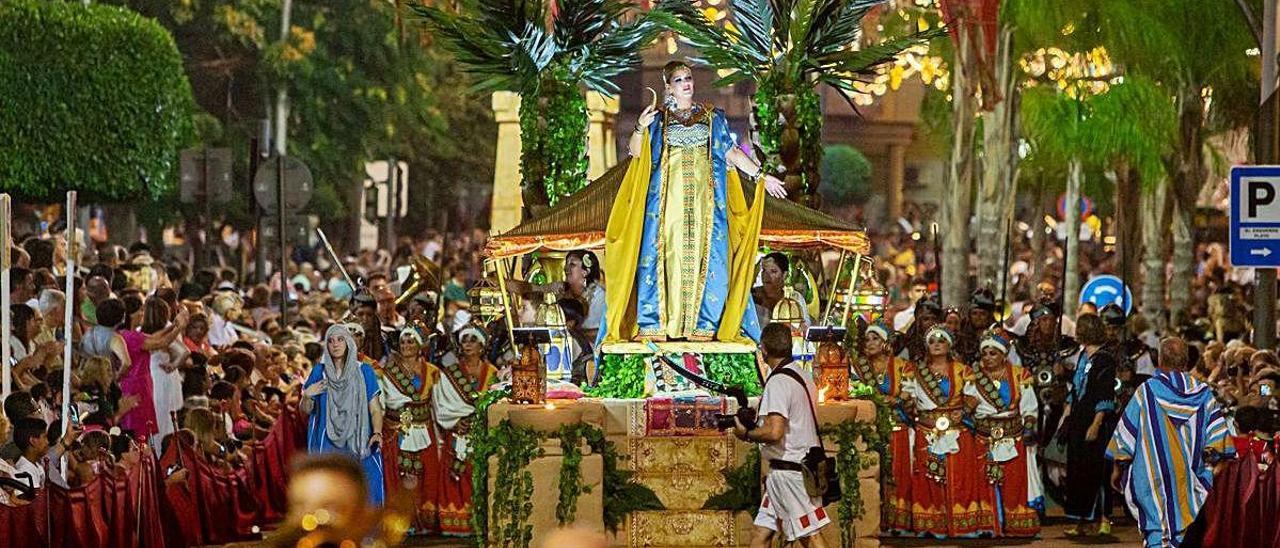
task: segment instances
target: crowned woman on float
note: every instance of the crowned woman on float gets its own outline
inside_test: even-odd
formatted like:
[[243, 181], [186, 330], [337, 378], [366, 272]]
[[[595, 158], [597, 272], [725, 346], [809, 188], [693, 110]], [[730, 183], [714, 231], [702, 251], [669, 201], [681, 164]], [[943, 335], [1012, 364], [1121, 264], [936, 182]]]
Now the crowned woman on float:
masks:
[[[763, 211], [763, 190], [776, 197], [786, 197], [784, 184], [736, 147], [724, 112], [708, 104], [693, 102], [693, 73], [686, 63], [672, 62], [663, 67], [665, 97], [660, 107], [655, 101], [643, 110], [628, 143], [631, 161], [613, 207], [606, 232], [605, 270], [607, 311], [600, 339], [606, 342], [636, 339], [708, 341], [758, 339], [760, 328], [749, 297]], [[740, 169], [757, 183], [754, 198], [749, 207], [737, 173]]]

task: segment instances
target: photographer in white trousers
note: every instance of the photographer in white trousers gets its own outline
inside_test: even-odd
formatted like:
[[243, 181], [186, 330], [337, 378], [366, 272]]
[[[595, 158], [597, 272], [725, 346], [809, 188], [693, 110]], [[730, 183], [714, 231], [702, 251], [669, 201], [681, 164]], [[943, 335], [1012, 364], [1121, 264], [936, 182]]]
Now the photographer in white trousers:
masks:
[[[760, 339], [765, 361], [770, 369], [759, 404], [754, 427], [747, 429], [740, 414], [734, 430], [735, 437], [760, 444], [762, 461], [770, 463], [770, 470], [765, 479], [761, 506], [755, 520], [750, 547], [763, 548], [771, 545], [774, 534], [780, 531], [787, 543], [798, 541], [804, 547], [826, 548], [819, 532], [831, 521], [822, 504], [821, 498], [807, 495], [802, 462], [810, 448], [819, 445], [817, 426], [810, 406], [816, 401], [816, 388], [810, 374], [793, 361], [791, 333], [789, 326], [773, 322], [764, 328]], [[798, 373], [803, 385], [794, 378], [779, 373], [780, 368], [788, 368]]]

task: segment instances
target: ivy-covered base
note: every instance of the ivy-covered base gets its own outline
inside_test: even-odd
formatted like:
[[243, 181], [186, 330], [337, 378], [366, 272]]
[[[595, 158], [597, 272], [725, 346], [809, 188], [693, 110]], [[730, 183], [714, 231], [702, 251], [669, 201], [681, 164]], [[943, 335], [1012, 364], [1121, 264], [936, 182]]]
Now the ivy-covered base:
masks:
[[[517, 426], [507, 420], [488, 428], [488, 407], [509, 394], [503, 391], [485, 393], [477, 404], [477, 418], [470, 438], [473, 491], [472, 522], [476, 546], [528, 547], [532, 541], [533, 479], [527, 467], [537, 458], [545, 455], [539, 444], [546, 439], [559, 439], [563, 457], [558, 483], [559, 496], [556, 506], [557, 523], [563, 525], [575, 522], [578, 497], [591, 488], [582, 484], [581, 467], [583, 442], [603, 459], [603, 522], [610, 531], [615, 531], [626, 515], [632, 511], [665, 509], [653, 491], [635, 481], [633, 472], [619, 467], [619, 462], [625, 458], [606, 437], [600, 428], [583, 423], [565, 425], [553, 433], [543, 433], [530, 428]], [[493, 493], [489, 491], [489, 457], [496, 457], [499, 481], [495, 481]]]
[[[606, 398], [635, 399], [646, 397], [646, 378], [651, 370], [649, 356], [645, 354], [604, 354], [600, 362], [601, 380], [596, 386], [587, 388], [585, 392], [589, 396]], [[736, 353], [707, 353], [701, 355], [701, 362], [708, 378], [730, 385], [742, 386], [749, 396], [758, 396], [761, 392], [761, 386], [754, 354]]]

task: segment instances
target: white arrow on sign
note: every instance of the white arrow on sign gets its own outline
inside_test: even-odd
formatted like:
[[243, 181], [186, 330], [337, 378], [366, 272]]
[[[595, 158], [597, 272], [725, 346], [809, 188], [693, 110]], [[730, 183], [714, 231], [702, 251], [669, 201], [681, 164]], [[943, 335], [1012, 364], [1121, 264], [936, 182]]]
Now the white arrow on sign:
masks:
[[1268, 257], [1272, 252], [1269, 248], [1263, 248], [1259, 249], [1250, 249], [1250, 255], [1259, 255], [1264, 257]]

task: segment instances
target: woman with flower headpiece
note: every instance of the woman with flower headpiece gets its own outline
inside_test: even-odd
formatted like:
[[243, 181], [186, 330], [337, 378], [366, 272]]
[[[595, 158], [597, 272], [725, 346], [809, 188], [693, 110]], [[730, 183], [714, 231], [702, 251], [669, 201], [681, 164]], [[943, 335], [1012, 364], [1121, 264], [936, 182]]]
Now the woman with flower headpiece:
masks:
[[412, 531], [416, 533], [437, 532], [440, 527], [435, 513], [428, 511], [428, 505], [434, 505], [438, 483], [424, 480], [427, 470], [437, 470], [441, 451], [434, 444], [432, 432], [433, 418], [431, 395], [441, 372], [421, 355], [425, 343], [417, 327], [406, 327], [400, 331], [398, 351], [391, 354], [382, 370], [381, 385], [387, 417], [384, 423], [384, 439], [389, 441], [386, 453], [387, 493], [412, 492], [414, 511], [411, 521]]
[[435, 501], [424, 503], [424, 508], [435, 513], [442, 533], [454, 536], [471, 535], [471, 504], [472, 498], [471, 467], [467, 460], [469, 452], [468, 438], [480, 394], [497, 380], [497, 369], [484, 358], [487, 335], [479, 327], [467, 326], [460, 331], [458, 337], [461, 354], [458, 360], [450, 360], [440, 366], [441, 379], [434, 384], [432, 391], [432, 409], [440, 435], [438, 439], [440, 455], [432, 470], [424, 470], [423, 481], [435, 483]]
[[916, 415], [913, 470], [911, 486], [912, 508], [912, 530], [920, 535], [937, 538], [974, 536], [991, 532], [990, 527], [980, 527], [977, 494], [981, 484], [972, 434], [962, 425], [965, 415], [963, 390], [970, 374], [969, 368], [955, 358], [953, 351], [954, 337], [943, 324], [932, 326], [925, 336], [927, 355], [915, 368], [914, 373], [904, 385], [903, 391], [912, 398]]
[[309, 452], [338, 452], [350, 455], [359, 460], [365, 474], [370, 502], [381, 506], [384, 499], [384, 484], [381, 452], [383, 411], [380, 399], [381, 390], [375, 372], [370, 364], [360, 361], [357, 354], [357, 345], [349, 330], [344, 325], [332, 325], [326, 333], [325, 351], [320, 360], [313, 368], [304, 385], [301, 409], [309, 415], [307, 440]]
[[980, 523], [994, 525], [994, 535], [998, 537], [1031, 537], [1036, 535], [1040, 528], [1038, 511], [1044, 508], [1034, 441], [1038, 408], [1033, 379], [1030, 372], [1009, 362], [1010, 341], [1001, 333], [989, 331], [980, 342], [980, 360], [964, 390], [966, 406], [974, 418], [975, 441], [983, 468], [986, 487], [980, 490]]
[[913, 369], [910, 363], [891, 354], [890, 338], [891, 327], [882, 321], [867, 327], [851, 362], [853, 372], [858, 380], [877, 389], [892, 410], [892, 432], [889, 442], [889, 449], [892, 456], [892, 467], [890, 481], [882, 482], [882, 502], [881, 531], [889, 533], [903, 533], [911, 530], [912, 499], [910, 493], [912, 478], [912, 435], [911, 422], [906, 410], [914, 406], [909, 394], [904, 391], [904, 387]]

